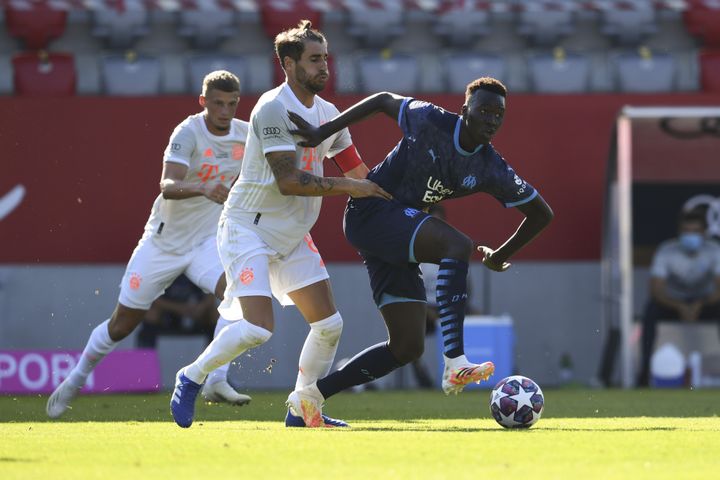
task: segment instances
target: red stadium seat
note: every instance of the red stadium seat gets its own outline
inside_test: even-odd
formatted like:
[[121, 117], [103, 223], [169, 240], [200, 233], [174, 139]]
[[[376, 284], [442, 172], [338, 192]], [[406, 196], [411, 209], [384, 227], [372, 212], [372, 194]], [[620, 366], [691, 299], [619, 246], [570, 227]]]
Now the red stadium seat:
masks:
[[720, 92], [720, 50], [716, 50], [712, 51], [705, 51], [700, 54], [701, 82], [702, 90], [710, 92]]
[[22, 53], [15, 56], [12, 61], [14, 72], [14, 90], [17, 95], [62, 96], [74, 95], [76, 90], [76, 74], [73, 56], [69, 54], [57, 53], [47, 53], [42, 51], [38, 53]]
[[720, 1], [714, 0], [687, 0], [688, 7], [683, 16], [686, 27], [691, 34], [701, 38], [705, 47], [720, 47]]
[[[334, 62], [332, 56], [328, 56], [328, 66], [330, 74], [324, 90], [319, 95], [323, 96], [335, 93], [335, 79], [336, 77], [334, 67]], [[274, 54], [272, 60], [274, 66], [273, 75], [273, 84], [278, 85], [286, 80], [284, 71], [280, 65], [279, 61]]]
[[304, 0], [270, 0], [262, 2], [260, 7], [262, 23], [265, 32], [270, 39], [274, 39], [277, 34], [290, 27], [295, 26], [303, 19], [307, 19], [311, 21], [314, 28], [321, 29], [322, 13], [310, 6], [308, 1]]
[[11, 36], [22, 39], [25, 44], [26, 48], [34, 50], [39, 49], [46, 48], [50, 41], [62, 35], [65, 30], [67, 18], [67, 12], [53, 9], [41, 3], [26, 10], [22, 10], [11, 7], [5, 8], [5, 19], [8, 32]]

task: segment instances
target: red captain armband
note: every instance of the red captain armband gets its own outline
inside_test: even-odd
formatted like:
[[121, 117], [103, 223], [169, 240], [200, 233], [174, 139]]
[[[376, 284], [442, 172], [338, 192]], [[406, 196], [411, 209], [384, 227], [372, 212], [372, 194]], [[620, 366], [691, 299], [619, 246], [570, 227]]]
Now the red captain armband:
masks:
[[333, 157], [333, 160], [343, 173], [347, 173], [363, 163], [361, 158], [354, 145], [350, 145], [350, 146], [338, 154]]

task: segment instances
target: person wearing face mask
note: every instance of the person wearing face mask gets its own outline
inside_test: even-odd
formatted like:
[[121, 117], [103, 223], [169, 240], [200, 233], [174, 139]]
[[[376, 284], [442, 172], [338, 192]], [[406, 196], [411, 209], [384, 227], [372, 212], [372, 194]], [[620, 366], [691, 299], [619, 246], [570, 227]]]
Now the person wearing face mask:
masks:
[[638, 386], [647, 386], [649, 382], [650, 358], [652, 353], [659, 321], [680, 321], [690, 323], [701, 321], [716, 321], [720, 328], [720, 244], [706, 236], [707, 222], [704, 213], [693, 210], [681, 214], [678, 225], [679, 231], [678, 237], [667, 241], [661, 244], [654, 256], [651, 268], [650, 297], [642, 319], [643, 325], [641, 367], [637, 382]]

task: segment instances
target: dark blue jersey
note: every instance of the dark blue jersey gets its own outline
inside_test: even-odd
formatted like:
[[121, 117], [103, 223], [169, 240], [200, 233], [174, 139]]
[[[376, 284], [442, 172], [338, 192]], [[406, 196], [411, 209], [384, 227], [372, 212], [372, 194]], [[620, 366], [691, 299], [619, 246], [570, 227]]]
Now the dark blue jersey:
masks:
[[369, 173], [368, 177], [394, 196], [396, 200], [406, 205], [420, 209], [445, 199], [462, 197], [477, 192], [485, 192], [495, 197], [506, 207], [516, 206], [530, 201], [537, 195], [535, 189], [520, 177], [515, 172], [490, 144], [479, 146], [474, 152], [466, 152], [459, 146], [459, 134], [462, 118], [428, 102], [406, 98], [401, 106], [398, 121], [404, 136], [386, 158]]

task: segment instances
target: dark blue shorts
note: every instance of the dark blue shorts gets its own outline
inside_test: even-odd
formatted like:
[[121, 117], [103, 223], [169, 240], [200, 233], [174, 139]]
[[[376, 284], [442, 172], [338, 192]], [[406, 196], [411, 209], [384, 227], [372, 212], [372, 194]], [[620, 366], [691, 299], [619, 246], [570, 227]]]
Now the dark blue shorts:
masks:
[[344, 230], [346, 238], [360, 252], [368, 271], [374, 300], [379, 307], [392, 302], [387, 299], [395, 296], [397, 301], [426, 301], [425, 289], [418, 263], [415, 261], [412, 249], [415, 236], [421, 224], [431, 216], [426, 213], [406, 206], [396, 201], [388, 201], [375, 198], [349, 199], [345, 212], [344, 221]]

